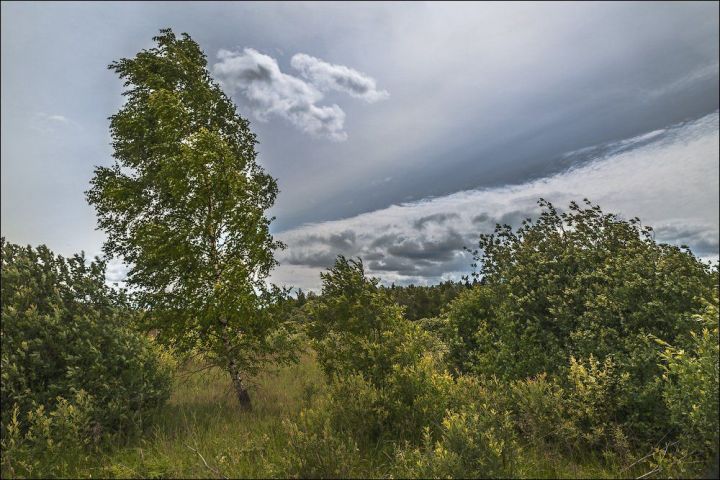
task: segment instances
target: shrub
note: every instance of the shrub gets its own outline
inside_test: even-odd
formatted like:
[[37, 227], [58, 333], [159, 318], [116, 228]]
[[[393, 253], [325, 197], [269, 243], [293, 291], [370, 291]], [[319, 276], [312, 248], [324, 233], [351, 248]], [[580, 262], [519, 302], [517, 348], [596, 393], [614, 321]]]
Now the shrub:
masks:
[[541, 448], [548, 444], [565, 443], [573, 429], [572, 421], [566, 416], [566, 392], [557, 382], [548, 379], [544, 373], [534, 378], [515, 381], [511, 385], [512, 404], [516, 410], [516, 424], [523, 437], [529, 440], [533, 444]]
[[105, 285], [105, 264], [98, 259], [88, 264], [81, 254], [69, 259], [54, 255], [44, 245], [36, 249], [9, 244], [2, 239], [2, 434], [4, 440], [14, 417], [21, 436], [38, 427], [25, 421], [29, 415], [53, 417], [54, 412], [62, 412], [66, 402], [74, 402], [81, 391], [87, 392], [82, 404], [72, 403], [74, 409], [86, 410], [97, 437], [106, 434], [128, 435], [142, 428], [148, 417], [169, 398], [171, 376], [167, 363], [161, 360], [159, 351], [148, 338], [135, 332], [131, 326], [134, 315], [123, 293], [114, 291]]
[[638, 440], [657, 440], [667, 431], [669, 415], [663, 397], [658, 351], [651, 339], [651, 334], [671, 343], [684, 341], [696, 327], [690, 317], [712, 296], [717, 274], [685, 249], [656, 243], [650, 227], [642, 227], [638, 219], [624, 220], [613, 214], [606, 214], [587, 200], [585, 209], [573, 202], [566, 213], [560, 213], [548, 202], [541, 200], [542, 213], [536, 223], [527, 219], [515, 233], [509, 226], [497, 226], [493, 234], [480, 236], [479, 249], [473, 252], [483, 283], [460, 295], [446, 312], [451, 333], [448, 358], [454, 368], [461, 372], [512, 380], [531, 378], [543, 373], [567, 386], [570, 356], [580, 359], [595, 358], [602, 366], [607, 358], [612, 358], [613, 378], [624, 381], [623, 389], [617, 389], [604, 406], [612, 411]]
[[718, 327], [718, 295], [708, 303], [704, 313], [694, 316], [700, 327], [700, 332], [690, 332], [691, 340], [688, 349], [676, 348], [660, 340], [665, 348], [662, 354], [664, 387], [663, 396], [669, 411], [672, 425], [680, 431], [682, 447], [690, 453], [706, 460], [713, 454], [718, 453], [719, 409], [718, 405], [719, 391], [719, 359], [720, 355]]
[[379, 386], [395, 365], [407, 365], [419, 357], [431, 342], [432, 337], [417, 326], [403, 318], [401, 308], [392, 302], [387, 292], [378, 288], [378, 280], [366, 277], [361, 260], [349, 260], [339, 256], [334, 266], [326, 273], [321, 274], [323, 282], [322, 295], [311, 305], [309, 335], [313, 339], [319, 362], [329, 378], [359, 373]]
[[568, 384], [565, 406], [565, 415], [569, 422], [565, 436], [579, 447], [595, 449], [599, 447], [607, 451], [619, 450], [615, 453], [626, 453], [627, 445], [620, 421], [620, 412], [623, 407], [624, 395], [630, 376], [626, 372], [618, 374], [611, 356], [607, 357], [602, 364], [591, 355], [587, 360], [577, 360], [571, 356], [568, 377]]
[[363, 477], [358, 471], [362, 462], [360, 451], [353, 437], [337, 431], [331, 423], [330, 417], [324, 414], [322, 410], [311, 410], [301, 412], [300, 417], [297, 423], [287, 420], [283, 422], [286, 434], [288, 450], [283, 467], [283, 475], [291, 476], [297, 478], [338, 478]]
[[18, 477], [18, 476], [39, 478], [48, 477], [68, 477], [90, 458], [91, 453], [85, 448], [93, 446], [93, 437], [97, 432], [90, 417], [92, 407], [89, 396], [81, 389], [70, 402], [59, 396], [52, 410], [48, 411], [41, 405], [27, 412], [26, 418], [19, 418], [20, 410], [16, 403], [12, 410], [10, 420], [4, 427], [6, 432], [1, 441], [2, 451], [2, 468], [3, 476]]
[[449, 412], [442, 421], [441, 438], [434, 443], [430, 431], [426, 429], [421, 447], [412, 447], [409, 443], [396, 451], [394, 468], [398, 476], [404, 478], [473, 478], [506, 477], [512, 476], [515, 456], [518, 452], [514, 426], [509, 412], [496, 409], [489, 405], [482, 405], [456, 412]]

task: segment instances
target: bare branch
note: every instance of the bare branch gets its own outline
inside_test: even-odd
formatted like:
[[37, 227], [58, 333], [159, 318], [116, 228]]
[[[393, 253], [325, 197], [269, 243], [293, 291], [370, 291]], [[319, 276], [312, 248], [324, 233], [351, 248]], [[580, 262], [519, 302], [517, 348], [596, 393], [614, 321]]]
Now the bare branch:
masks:
[[205, 466], [212, 472], [216, 475], [225, 479], [229, 478], [223, 474], [218, 470], [210, 466], [206, 461], [202, 454], [196, 449], [186, 444], [185, 445], [186, 447], [197, 454], [201, 459]]

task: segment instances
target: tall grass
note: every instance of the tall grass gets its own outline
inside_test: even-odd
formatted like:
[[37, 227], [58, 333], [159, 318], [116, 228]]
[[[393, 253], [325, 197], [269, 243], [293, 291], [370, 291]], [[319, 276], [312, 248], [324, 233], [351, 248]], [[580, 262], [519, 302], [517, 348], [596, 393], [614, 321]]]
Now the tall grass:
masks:
[[218, 369], [208, 369], [192, 373], [198, 366], [190, 366], [180, 373], [170, 402], [157, 420], [153, 429], [135, 444], [116, 447], [99, 459], [99, 466], [87, 472], [77, 472], [82, 476], [134, 477], [139, 478], [177, 477], [186, 478], [222, 478], [284, 476], [278, 467], [283, 464], [285, 447], [282, 423], [284, 419], [296, 416], [301, 408], [309, 404], [317, 390], [322, 387], [323, 379], [316, 362], [309, 356], [304, 356], [299, 364], [261, 375], [250, 382], [254, 409], [249, 412], [241, 411], [233, 394], [229, 378], [226, 373]]
[[[260, 375], [250, 381], [254, 410], [247, 412], [239, 408], [226, 373], [218, 369], [204, 369], [199, 365], [189, 365], [178, 372], [171, 400], [156, 419], [153, 427], [140, 438], [126, 444], [115, 444], [94, 459], [69, 475], [73, 477], [154, 478], [247, 478], [289, 477], [286, 470], [288, 450], [283, 420], [297, 420], [302, 409], [313, 405], [315, 397], [325, 388], [325, 380], [313, 355], [306, 354], [298, 364]], [[514, 475], [520, 478], [634, 478], [645, 472], [641, 464], [625, 470], [625, 465], [610, 461], [597, 452], [589, 452], [582, 456], [572, 456], [526, 444], [515, 464]], [[393, 460], [389, 452], [363, 452], [363, 476], [386, 477], [390, 475]]]

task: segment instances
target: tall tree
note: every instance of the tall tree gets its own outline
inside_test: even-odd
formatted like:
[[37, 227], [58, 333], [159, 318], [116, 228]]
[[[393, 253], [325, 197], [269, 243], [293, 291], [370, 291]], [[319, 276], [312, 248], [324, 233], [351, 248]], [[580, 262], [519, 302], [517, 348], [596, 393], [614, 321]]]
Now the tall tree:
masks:
[[249, 122], [236, 113], [236, 107], [208, 74], [206, 56], [187, 33], [178, 37], [168, 28], [155, 37], [156, 46], [108, 65], [124, 81], [126, 102], [110, 120], [115, 162], [111, 167], [97, 167], [86, 199], [97, 210], [99, 228], [108, 233], [104, 253], [122, 258], [131, 266], [126, 281], [138, 291], [139, 306], [145, 311], [146, 328], [158, 331], [158, 339], [183, 352], [198, 351], [229, 372], [240, 404], [247, 409], [252, 405], [243, 380], [267, 361], [281, 362], [296, 359], [286, 331], [272, 311], [278, 289], [267, 287], [265, 280], [276, 263], [272, 251], [284, 246], [272, 238], [265, 210], [272, 206], [278, 193], [277, 182], [256, 163], [256, 136], [249, 130]]

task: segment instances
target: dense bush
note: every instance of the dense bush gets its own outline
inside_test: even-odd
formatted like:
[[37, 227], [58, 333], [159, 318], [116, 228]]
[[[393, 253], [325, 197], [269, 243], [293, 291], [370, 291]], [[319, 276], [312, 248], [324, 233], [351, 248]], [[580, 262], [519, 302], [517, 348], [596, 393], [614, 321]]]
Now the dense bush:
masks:
[[[493, 234], [481, 235], [478, 249], [474, 253], [484, 283], [462, 293], [447, 312], [449, 360], [457, 371], [485, 376], [494, 375], [509, 381], [534, 377], [544, 372], [580, 395], [584, 391], [577, 383], [578, 375], [602, 375], [605, 390], [596, 392], [607, 396], [608, 401], [602, 405], [607, 414], [627, 427], [634, 438], [647, 440], [661, 438], [668, 429], [669, 413], [664, 401], [659, 354], [653, 336], [684, 348], [698, 327], [691, 314], [699, 310], [717, 287], [717, 273], [684, 249], [654, 242], [651, 228], [641, 226], [637, 218], [626, 221], [587, 202], [585, 208], [571, 202], [568, 212], [560, 213], [549, 203], [541, 200], [542, 213], [536, 223], [527, 219], [516, 233], [508, 226], [497, 226]], [[592, 431], [594, 419], [588, 418], [580, 423]], [[586, 370], [593, 362], [599, 362], [597, 371]]]
[[19, 418], [20, 409], [17, 404], [13, 407], [9, 424], [3, 425], [4, 433], [2, 440], [2, 468], [3, 476], [27, 476], [36, 478], [51, 477], [68, 477], [88, 463], [93, 453], [89, 447], [95, 446], [95, 440], [92, 436], [93, 432], [93, 423], [91, 417], [92, 406], [89, 395], [80, 389], [70, 401], [58, 396], [52, 410], [46, 410], [43, 404], [28, 412], [24, 419]]
[[[497, 421], [507, 428], [507, 418], [500, 419], [486, 401], [476, 412], [467, 406], [470, 399], [484, 398], [475, 380], [468, 377], [453, 378], [443, 365], [440, 345], [430, 332], [403, 317], [401, 308], [394, 304], [386, 290], [377, 288], [377, 280], [366, 278], [361, 262], [339, 257], [334, 267], [323, 275], [323, 292], [312, 304], [309, 330], [318, 354], [319, 361], [330, 381], [327, 392], [319, 403], [303, 412], [300, 421], [287, 424], [290, 453], [290, 472], [295, 475], [323, 476], [358, 475], [368, 460], [365, 456], [379, 448], [391, 456], [396, 445], [406, 445], [405, 453], [398, 453], [400, 472], [410, 472], [403, 459], [425, 454], [419, 449], [422, 441], [444, 443], [463, 465], [475, 462], [484, 465], [494, 462], [486, 458], [507, 455], [507, 449], [494, 443], [494, 427], [478, 434], [473, 430]], [[330, 463], [319, 460], [322, 455], [332, 455], [338, 460], [350, 455], [354, 460], [347, 459], [348, 470], [339, 471]], [[459, 450], [463, 435], [472, 435], [472, 448]], [[429, 467], [430, 471], [446, 471], [449, 467]]]
[[705, 458], [718, 453], [719, 412], [719, 359], [720, 355], [718, 317], [718, 293], [708, 305], [703, 313], [695, 316], [695, 320], [699, 323], [700, 332], [691, 331], [690, 347], [686, 349], [677, 348], [660, 341], [666, 347], [662, 354], [664, 365], [664, 398], [670, 413], [671, 422], [679, 430], [681, 447]]
[[[29, 448], [39, 448], [37, 441], [52, 441], [59, 436], [66, 418], [83, 418], [82, 433], [72, 434], [80, 443], [88, 436], [95, 442], [106, 435], [118, 434], [125, 435], [141, 429], [148, 416], [168, 399], [171, 380], [168, 364], [149, 339], [135, 332], [130, 325], [132, 314], [124, 295], [105, 286], [105, 264], [99, 260], [88, 263], [81, 254], [68, 259], [55, 255], [43, 245], [36, 249], [7, 243], [2, 239], [2, 433], [4, 446], [21, 447], [19, 439], [38, 440], [22, 444]], [[11, 459], [9, 449], [3, 448], [3, 469]], [[47, 438], [38, 438], [38, 431], [44, 431]], [[83, 410], [68, 417], [67, 412]]]
[[486, 404], [465, 409], [459, 412], [449, 411], [442, 422], [441, 438], [434, 443], [428, 429], [424, 436], [423, 446], [399, 448], [395, 453], [394, 470], [400, 478], [500, 478], [512, 476], [518, 450], [514, 426], [509, 412], [497, 410]]
[[393, 369], [412, 364], [426, 352], [433, 343], [433, 337], [416, 325], [403, 318], [402, 309], [392, 301], [385, 290], [378, 287], [378, 280], [366, 277], [361, 260], [348, 260], [340, 255], [335, 265], [326, 273], [321, 274], [323, 282], [322, 295], [311, 304], [309, 314], [311, 322], [308, 328], [322, 368], [329, 377], [344, 376], [359, 373], [376, 385], [381, 385]]

